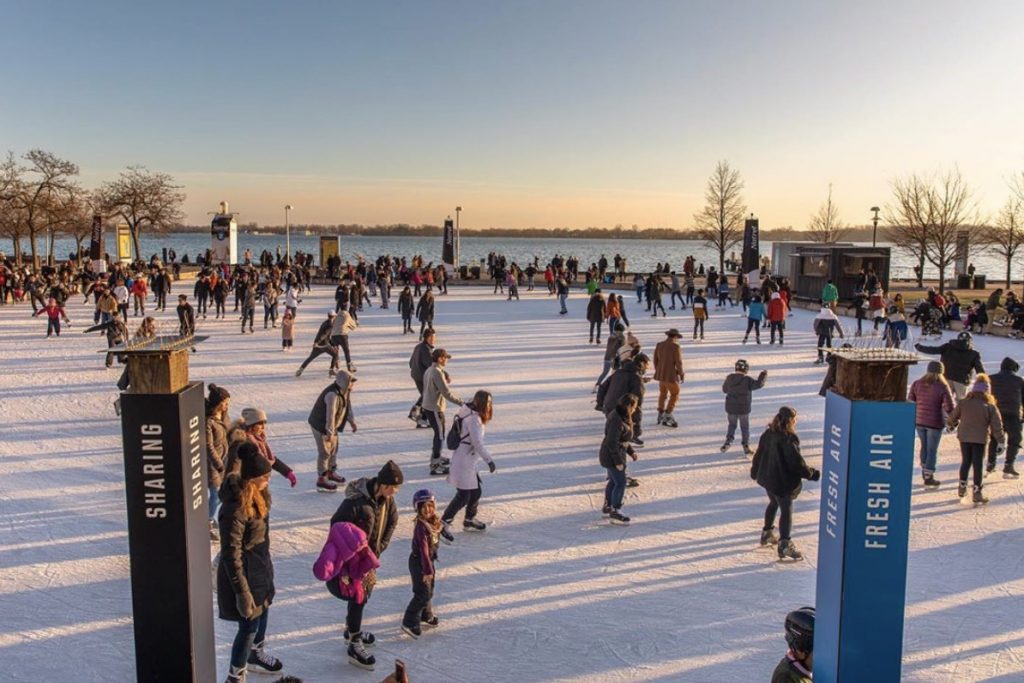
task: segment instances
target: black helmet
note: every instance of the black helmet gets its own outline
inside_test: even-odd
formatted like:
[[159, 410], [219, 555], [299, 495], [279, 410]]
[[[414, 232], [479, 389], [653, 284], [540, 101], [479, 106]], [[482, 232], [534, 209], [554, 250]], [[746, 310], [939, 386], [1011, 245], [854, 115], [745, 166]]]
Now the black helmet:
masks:
[[968, 331], [964, 330], [959, 333], [957, 337], [958, 340], [965, 343], [967, 346], [971, 346], [973, 339], [972, 334]]
[[734, 367], [736, 372], [747, 372], [749, 369], [749, 364], [747, 360], [743, 359], [738, 359], [735, 363]]
[[785, 620], [786, 642], [792, 650], [807, 653], [813, 652], [815, 611], [814, 607], [803, 607], [789, 613]]

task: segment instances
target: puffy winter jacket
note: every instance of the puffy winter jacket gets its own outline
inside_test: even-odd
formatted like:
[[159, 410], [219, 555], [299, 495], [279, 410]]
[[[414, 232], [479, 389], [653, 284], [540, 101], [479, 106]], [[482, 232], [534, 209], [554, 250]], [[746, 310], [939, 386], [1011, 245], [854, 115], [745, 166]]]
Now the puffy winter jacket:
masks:
[[617, 407], [615, 409], [607, 413], [604, 438], [599, 451], [599, 461], [602, 467], [609, 468], [614, 468], [625, 464], [629, 449], [629, 445], [633, 437], [633, 428], [631, 422], [621, 408]]
[[346, 489], [344, 499], [331, 519], [332, 527], [339, 522], [349, 522], [366, 532], [369, 549], [379, 558], [388, 546], [398, 520], [397, 507], [392, 496], [380, 500], [377, 496], [377, 477], [360, 479], [350, 482]]
[[968, 346], [966, 342], [956, 339], [945, 343], [939, 346], [928, 346], [916, 343], [915, 348], [922, 353], [933, 355], [939, 355], [944, 367], [944, 375], [948, 381], [953, 381], [966, 384], [970, 377], [972, 371], [980, 374], [985, 372], [979, 353]]
[[[221, 486], [219, 496], [222, 504], [218, 516], [221, 545], [221, 556], [217, 572], [217, 600], [220, 619], [239, 621], [243, 618], [251, 619], [260, 616], [272, 602], [275, 594], [273, 565], [270, 556], [269, 519], [265, 517], [254, 517], [248, 518], [240, 503], [241, 479], [238, 474], [228, 473]], [[250, 615], [239, 614], [236, 602], [236, 596], [250, 597], [256, 610]]]
[[780, 295], [777, 297], [773, 296], [770, 300], [767, 307], [767, 314], [770, 322], [784, 322], [787, 316], [788, 312], [786, 304]]
[[313, 573], [316, 578], [324, 582], [345, 576], [350, 581], [338, 582], [338, 589], [346, 597], [359, 604], [365, 602], [366, 596], [363, 585], [363, 579], [372, 571], [380, 567], [380, 563], [377, 557], [368, 546], [366, 534], [362, 529], [348, 522], [339, 522], [331, 526], [328, 538], [313, 566]]
[[937, 429], [943, 428], [946, 422], [945, 416], [953, 411], [953, 401], [950, 389], [944, 382], [936, 381], [928, 384], [922, 378], [915, 381], [911, 386], [908, 393], [908, 400], [916, 404], [916, 415], [915, 422], [916, 426]]
[[595, 292], [591, 297], [588, 303], [586, 315], [588, 322], [603, 322], [604, 318], [604, 312], [605, 302], [601, 294]]
[[205, 422], [208, 459], [208, 486], [219, 489], [224, 477], [229, 444], [227, 434], [227, 426], [221, 419], [208, 415]]
[[998, 408], [1002, 415], [1009, 415], [1020, 416], [1024, 397], [1024, 379], [1015, 373], [1019, 370], [1019, 364], [1011, 358], [1005, 357], [1002, 362], [1000, 372], [990, 375], [991, 389], [992, 393], [996, 399]]
[[752, 392], [763, 387], [767, 376], [767, 371], [762, 370], [756, 379], [744, 373], [736, 372], [729, 374], [723, 382], [722, 391], [726, 394], [725, 409], [727, 414], [736, 415], [746, 415], [751, 412]]
[[487, 463], [494, 462], [484, 442], [486, 429], [478, 414], [466, 405], [462, 405], [456, 413], [455, 419], [461, 419], [461, 442], [452, 454], [448, 480], [456, 489], [471, 490], [478, 488], [477, 467], [481, 460]]
[[1002, 421], [998, 409], [983, 398], [974, 397], [964, 399], [958, 402], [948, 418], [948, 426], [957, 428], [957, 437], [962, 443], [985, 444], [989, 443], [989, 432], [996, 441], [1003, 441]]
[[602, 383], [597, 395], [597, 404], [606, 414], [614, 410], [621, 396], [631, 393], [637, 396], [642, 403], [645, 387], [640, 371], [635, 362], [630, 359], [622, 363], [621, 367]]
[[808, 466], [801, 455], [798, 435], [767, 429], [762, 435], [752, 461], [750, 476], [770, 493], [780, 496], [794, 496], [800, 492], [802, 479], [818, 479], [820, 475], [817, 470]]
[[749, 303], [747, 317], [750, 320], [755, 320], [760, 321], [764, 319], [765, 315], [765, 308], [763, 303], [759, 301]]

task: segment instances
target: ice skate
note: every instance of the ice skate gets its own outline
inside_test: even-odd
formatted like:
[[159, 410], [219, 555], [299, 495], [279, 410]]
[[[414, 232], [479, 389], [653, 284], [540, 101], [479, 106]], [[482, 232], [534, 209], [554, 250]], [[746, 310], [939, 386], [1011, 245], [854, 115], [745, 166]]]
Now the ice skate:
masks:
[[486, 530], [486, 524], [475, 519], [466, 519], [463, 523], [463, 529], [466, 531], [482, 531]]
[[337, 484], [344, 484], [346, 481], [345, 477], [338, 475], [334, 469], [330, 469], [325, 475], [326, 479]]
[[1018, 479], [1020, 475], [1019, 474], [1012, 465], [1005, 465], [1003, 471], [1003, 479]]
[[775, 534], [774, 529], [767, 529], [762, 531], [760, 542], [761, 546], [776, 546], [779, 542], [779, 537]]
[[987, 504], [989, 501], [989, 499], [983, 495], [982, 488], [977, 486], [975, 486], [973, 490], [973, 496], [972, 501], [975, 506]]
[[417, 418], [416, 424], [416, 428], [421, 429], [430, 428], [430, 423], [421, 416]]
[[665, 413], [662, 423], [665, 426], [672, 428], [678, 427], [678, 423], [674, 418], [671, 413]]
[[749, 457], [753, 455], [754, 451], [750, 448], [749, 444], [744, 443], [742, 446], [744, 454]]
[[610, 515], [612, 510], [611, 506], [607, 504], [604, 504], [602, 508], [602, 516], [606, 517]]
[[419, 625], [417, 624], [410, 625], [403, 623], [401, 627], [401, 630], [415, 640], [419, 638], [422, 634], [422, 631]]
[[299, 368], [295, 373], [295, 377], [299, 377], [302, 375], [303, 369], [304, 368]]
[[362, 642], [357, 640], [353, 640], [348, 647], [347, 653], [350, 664], [369, 671], [373, 671], [376, 662], [374, 657], [367, 652]]
[[283, 665], [281, 661], [266, 652], [264, 648], [264, 642], [254, 644], [250, 652], [247, 664], [247, 670], [262, 673], [275, 673], [281, 671]]
[[624, 515], [618, 510], [612, 510], [609, 516], [611, 524], [615, 525], [628, 526], [630, 522], [630, 518], [628, 516]]
[[780, 561], [784, 561], [788, 560], [798, 561], [803, 559], [803, 556], [790, 539], [780, 540], [777, 551]]
[[420, 626], [424, 629], [431, 629], [439, 627], [439, 618], [435, 615], [433, 615], [428, 618], [426, 617], [421, 617]]
[[[374, 634], [366, 631], [361, 631], [357, 636], [364, 646], [371, 647], [374, 645], [376, 640]], [[352, 639], [350, 632], [346, 629], [343, 634], [343, 637], [346, 644], [350, 644]]]
[[966, 494], [967, 490], [967, 481], [960, 481], [958, 485], [957, 494], [959, 498], [964, 498]]
[[626, 476], [626, 488], [634, 488], [639, 486], [640, 484], [638, 480], [632, 477]]
[[657, 423], [658, 425], [662, 425], [664, 420], [665, 414], [664, 412], [659, 412], [657, 418]]
[[731, 446], [732, 440], [730, 439], [726, 439], [720, 449], [720, 452], [726, 452]]
[[246, 679], [246, 668], [245, 666], [238, 668], [231, 666], [227, 678], [225, 679], [225, 683], [245, 683]]
[[923, 483], [925, 487], [930, 488], [938, 488], [941, 483], [939, 480], [935, 479], [933, 473], [925, 473], [923, 476]]
[[987, 477], [995, 471], [996, 467], [996, 463], [991, 461], [986, 463], [985, 472], [985, 477]]
[[337, 485], [328, 479], [326, 475], [320, 475], [316, 482], [316, 489], [318, 492], [329, 493], [333, 493], [337, 492]]
[[450, 523], [443, 523], [439, 534], [441, 541], [447, 545], [453, 545], [455, 541], [454, 535], [451, 533]]
[[440, 461], [432, 461], [430, 465], [430, 475], [434, 476], [449, 475], [449, 467]]
[[641, 449], [645, 446], [643, 440], [636, 436], [630, 443], [634, 449]]

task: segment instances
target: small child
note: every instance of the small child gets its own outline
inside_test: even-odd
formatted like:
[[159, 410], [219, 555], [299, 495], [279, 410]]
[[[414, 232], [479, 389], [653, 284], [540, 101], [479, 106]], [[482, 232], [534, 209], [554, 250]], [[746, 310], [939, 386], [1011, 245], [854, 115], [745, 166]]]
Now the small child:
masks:
[[290, 310], [287, 309], [282, 319], [282, 352], [289, 352], [293, 347], [294, 336], [293, 332], [294, 324], [294, 316]]
[[815, 619], [815, 609], [811, 607], [803, 607], [788, 614], [785, 621], [785, 637], [789, 650], [778, 664], [772, 674], [771, 683], [812, 683], [812, 661]]
[[420, 489], [413, 495], [413, 503], [416, 510], [416, 518], [409, 564], [413, 592], [413, 596], [406, 609], [402, 623], [402, 630], [414, 639], [418, 639], [422, 634], [422, 627], [434, 628], [439, 624], [439, 620], [433, 613], [431, 602], [433, 595], [436, 575], [434, 563], [436, 559], [442, 527], [441, 521], [436, 512], [435, 496], [430, 489]]
[[62, 318], [66, 323], [71, 324], [63, 308], [57, 302], [55, 298], [51, 297], [45, 306], [34, 313], [33, 318], [45, 312], [47, 316], [47, 330], [46, 337], [51, 339], [51, 334], [55, 333], [58, 338], [60, 336], [61, 328], [60, 323]]
[[739, 422], [744, 453], [748, 456], [754, 454], [749, 445], [749, 415], [751, 411], [752, 397], [752, 392], [763, 387], [767, 377], [767, 370], [762, 370], [756, 380], [748, 376], [749, 368], [748, 361], [739, 358], [734, 365], [735, 372], [728, 375], [722, 384], [722, 390], [726, 395], [725, 405], [728, 421], [728, 426], [726, 440], [721, 448], [721, 452], [727, 451], [734, 439], [737, 422]]
[[697, 294], [692, 300], [691, 305], [693, 310], [694, 324], [693, 339], [697, 340], [699, 331], [699, 339], [704, 340], [704, 326], [705, 320], [709, 317], [707, 307], [707, 301], [704, 295], [704, 289], [698, 289]]
[[752, 330], [755, 332], [756, 343], [761, 345], [760, 334], [761, 321], [765, 318], [765, 308], [759, 295], [755, 294], [750, 303], [747, 312], [747, 325], [746, 332], [743, 338], [743, 344], [747, 343], [749, 335]]

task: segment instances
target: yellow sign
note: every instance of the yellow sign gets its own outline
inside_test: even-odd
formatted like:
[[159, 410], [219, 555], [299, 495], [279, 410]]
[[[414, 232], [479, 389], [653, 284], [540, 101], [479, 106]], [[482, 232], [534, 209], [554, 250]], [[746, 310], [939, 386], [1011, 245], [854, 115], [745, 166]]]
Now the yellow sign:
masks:
[[327, 268], [327, 259], [340, 256], [340, 236], [320, 236], [320, 267]]
[[118, 258], [121, 263], [130, 263], [132, 259], [132, 244], [131, 233], [128, 225], [124, 223], [116, 225], [117, 243], [117, 248]]

